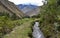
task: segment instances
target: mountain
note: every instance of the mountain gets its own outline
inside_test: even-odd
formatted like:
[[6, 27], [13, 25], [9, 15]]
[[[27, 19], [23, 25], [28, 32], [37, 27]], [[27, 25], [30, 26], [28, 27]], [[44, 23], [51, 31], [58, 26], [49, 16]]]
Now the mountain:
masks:
[[18, 8], [24, 13], [26, 14], [24, 15], [31, 16], [29, 17], [36, 15], [38, 15], [40, 11], [39, 6], [28, 4], [21, 4], [17, 5]]
[[7, 0], [0, 0], [0, 13], [4, 12], [9, 13], [9, 15], [12, 17], [15, 13], [16, 16], [20, 18], [24, 17], [24, 13], [21, 13], [23, 12], [19, 10], [15, 4]]
[[28, 4], [18, 4], [20, 5], [16, 5], [21, 9], [23, 9], [25, 7], [32, 8], [33, 9], [38, 7], [39, 6]]

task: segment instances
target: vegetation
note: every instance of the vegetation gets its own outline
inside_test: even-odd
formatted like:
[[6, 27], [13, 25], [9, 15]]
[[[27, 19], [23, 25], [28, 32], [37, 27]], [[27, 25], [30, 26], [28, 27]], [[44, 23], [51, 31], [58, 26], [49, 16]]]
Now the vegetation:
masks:
[[[13, 18], [13, 17], [15, 17], [15, 15], [12, 17], [12, 18], [9, 16], [9, 14], [6, 13], [5, 11], [4, 13], [0, 13], [0, 38], [9, 38], [10, 37], [10, 38], [14, 38], [15, 36], [13, 37], [13, 36], [8, 36], [8, 37], [6, 36], [6, 34], [9, 35], [11, 34], [11, 35], [16, 35], [17, 32], [17, 37], [19, 37], [20, 38], [21, 37], [21, 38], [27, 38], [33, 36], [31, 34], [32, 33], [32, 30], [31, 30], [31, 22], [33, 22], [34, 20], [33, 18], [23, 18], [23, 19], [18, 19], [17, 21], [15, 18]], [[13, 33], [10, 33], [10, 32], [12, 32], [12, 31], [17, 31], [15, 33], [13, 32]], [[18, 33], [21, 33], [21, 34], [18, 34]], [[21, 36], [24, 36], [24, 37]], [[20, 29], [18, 30], [18, 29]], [[13, 18], [13, 19], [12, 18]], [[22, 28], [21, 28], [22, 27]], [[9, 34], [10, 33], [10, 34]], [[13, 34], [14, 33], [14, 34]], [[20, 36], [19, 36], [20, 35]], [[3, 37], [4, 36], [4, 37]]]
[[[26, 19], [22, 19], [18, 20], [20, 19], [16, 20], [16, 19], [12, 17], [9, 17], [9, 14], [8, 14], [4, 12], [5, 13], [0, 13], [0, 38], [7, 34], [9, 34], [12, 30], [13, 32], [13, 28], [17, 26], [19, 26], [25, 22], [26, 21], [28, 21], [26, 17]], [[13, 16], [15, 17], [15, 15]], [[12, 20], [12, 18], [13, 18], [13, 19]]]
[[[1, 38], [4, 34], [4, 38], [18, 38], [16, 37], [21, 38], [30, 38], [31, 37], [32, 38], [32, 25], [34, 25], [34, 23], [36, 20], [37, 19], [40, 23], [40, 27], [46, 38], [60, 38], [60, 0], [47, 0], [47, 4], [46, 4], [39, 8], [42, 10], [40, 10], [40, 14], [36, 16], [28, 17], [30, 16], [24, 17], [26, 18], [16, 20], [15, 18], [16, 18], [15, 14], [13, 15], [14, 16], [10, 18], [8, 13], [7, 16], [5, 12], [5, 14], [0, 14], [0, 36]], [[13, 21], [12, 19], [13, 18]], [[15, 20], [14, 21], [14, 19], [15, 19]], [[12, 32], [11, 33], [11, 31], [12, 31]], [[11, 34], [8, 34], [9, 33]], [[8, 35], [5, 35], [6, 34]]]
[[[40, 22], [40, 27], [44, 34], [45, 34], [46, 38], [60, 38], [60, 33], [59, 31], [60, 27], [59, 29], [60, 25], [59, 22], [60, 24], [60, 18], [59, 20], [60, 16], [60, 10], [59, 12], [60, 7], [59, 3], [60, 1], [58, 0], [47, 0], [47, 4], [42, 6], [40, 9], [41, 9], [40, 13], [41, 11], [40, 15], [40, 19], [41, 17]], [[56, 23], [57, 23], [57, 24], [56, 25]]]

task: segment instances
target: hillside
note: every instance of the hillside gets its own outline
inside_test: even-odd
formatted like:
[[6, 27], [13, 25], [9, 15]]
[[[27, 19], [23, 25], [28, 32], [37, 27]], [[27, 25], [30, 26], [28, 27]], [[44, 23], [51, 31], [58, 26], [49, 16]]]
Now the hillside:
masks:
[[40, 11], [39, 6], [34, 5], [30, 4], [28, 4], [24, 5], [26, 4], [21, 4], [17, 5], [18, 8], [24, 13], [26, 14], [24, 15], [31, 16], [29, 17], [36, 15], [38, 15]]
[[[44, 4], [43, 6], [41, 6], [41, 8], [39, 8], [40, 10], [39, 14], [37, 16], [34, 16], [29, 18], [22, 18], [22, 19], [13, 20], [10, 18], [8, 16], [4, 15], [3, 16], [0, 16], [0, 38], [33, 38], [32, 32], [33, 33], [33, 26], [34, 26], [35, 22], [39, 22], [39, 27], [41, 30], [44, 36], [45, 36], [45, 38], [60, 38], [60, 0], [47, 0], [47, 4]], [[25, 6], [21, 7], [20, 9], [24, 9], [25, 8]], [[10, 13], [10, 11], [8, 11], [5, 9], [7, 12]], [[26, 8], [26, 10], [30, 9], [30, 8]], [[34, 8], [32, 11], [35, 10]], [[32, 12], [29, 12], [29, 13], [32, 13]], [[3, 7], [2, 5], [1, 7]], [[8, 7], [10, 7], [9, 5]], [[20, 15], [17, 13], [18, 15]], [[36, 25], [38, 25], [37, 23]], [[7, 6], [7, 3], [6, 6]], [[1, 5], [1, 4], [0, 4]], [[13, 6], [13, 5], [12, 6]], [[24, 7], [24, 8], [23, 7]], [[3, 8], [4, 9], [4, 8]], [[32, 8], [31, 8], [32, 9]], [[1, 9], [2, 10], [2, 9]], [[14, 10], [13, 10], [14, 11]], [[34, 11], [35, 12], [35, 11]], [[5, 13], [5, 12], [4, 12]], [[32, 14], [31, 14], [32, 15]], [[35, 29], [35, 28], [34, 28]], [[36, 31], [36, 30], [35, 30]], [[36, 35], [36, 34], [35, 34]], [[37, 38], [37, 37], [36, 38]]]
[[4, 36], [4, 38], [30, 38], [30, 36], [29, 36], [32, 31], [31, 28], [31, 23], [33, 20], [26, 18], [28, 19], [23, 20], [25, 19], [22, 20], [25, 21], [24, 23], [19, 26], [15, 27], [11, 33]]
[[[47, 0], [47, 4], [45, 4], [39, 9], [41, 9], [40, 12], [39, 16], [40, 20], [39, 18], [40, 23], [40, 27], [46, 38], [60, 38], [60, 0]], [[35, 18], [34, 17], [34, 19], [35, 19]]]
[[11, 17], [15, 14], [17, 17], [22, 18], [24, 15], [16, 6], [15, 4], [7, 0], [0, 0], [0, 12], [4, 12], [9, 13], [9, 14]]

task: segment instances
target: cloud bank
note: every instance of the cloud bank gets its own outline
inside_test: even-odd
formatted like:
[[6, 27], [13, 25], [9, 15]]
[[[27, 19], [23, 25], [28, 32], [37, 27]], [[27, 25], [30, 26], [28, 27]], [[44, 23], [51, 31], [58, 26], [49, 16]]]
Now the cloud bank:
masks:
[[21, 4], [33, 4], [39, 6], [43, 5], [42, 1], [44, 0], [8, 0], [10, 1], [16, 4], [16, 5]]

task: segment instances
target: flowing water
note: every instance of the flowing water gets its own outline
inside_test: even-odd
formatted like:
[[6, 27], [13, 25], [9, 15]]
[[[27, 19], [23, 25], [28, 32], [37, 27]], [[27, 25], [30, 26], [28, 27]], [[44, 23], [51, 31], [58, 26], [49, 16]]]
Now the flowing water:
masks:
[[39, 22], [35, 22], [35, 23], [33, 27], [33, 34], [32, 32], [33, 38], [44, 38], [44, 36], [39, 27]]

